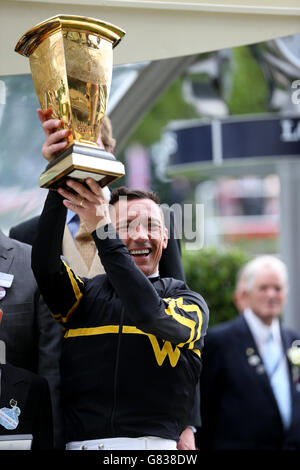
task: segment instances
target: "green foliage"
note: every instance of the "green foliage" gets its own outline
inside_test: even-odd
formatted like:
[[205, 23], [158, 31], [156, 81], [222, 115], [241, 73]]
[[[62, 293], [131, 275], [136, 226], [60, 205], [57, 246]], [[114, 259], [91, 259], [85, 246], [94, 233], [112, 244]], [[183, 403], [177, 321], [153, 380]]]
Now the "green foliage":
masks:
[[173, 82], [171, 86], [165, 91], [140, 123], [131, 137], [127, 145], [136, 142], [141, 144], [147, 147], [160, 140], [162, 131], [169, 121], [179, 119], [189, 119], [199, 117], [193, 107], [184, 101], [182, 94], [182, 84], [181, 77]]
[[229, 320], [238, 314], [237, 310], [233, 302], [233, 295], [237, 276], [239, 269], [251, 258], [245, 252], [235, 248], [226, 248], [218, 249], [214, 247], [209, 247], [196, 251], [191, 251], [183, 250], [183, 264], [188, 286], [193, 290], [200, 293], [204, 298], [208, 305], [210, 312], [209, 326]]
[[252, 54], [250, 48], [246, 46], [241, 47], [232, 48], [232, 59], [228, 80], [230, 83], [225, 97], [229, 110], [230, 114], [242, 114], [261, 113], [267, 111], [269, 93], [267, 83], [263, 74], [261, 67]]

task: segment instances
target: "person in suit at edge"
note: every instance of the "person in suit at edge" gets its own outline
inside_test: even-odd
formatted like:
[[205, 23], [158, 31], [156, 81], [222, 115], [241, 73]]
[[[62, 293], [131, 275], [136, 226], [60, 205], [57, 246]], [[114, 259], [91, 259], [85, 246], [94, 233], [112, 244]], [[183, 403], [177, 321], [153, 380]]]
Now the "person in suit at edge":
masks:
[[[48, 383], [46, 379], [25, 369], [16, 367], [6, 362], [6, 346], [4, 342], [0, 340], [0, 436], [5, 440], [12, 440], [14, 436], [28, 438], [33, 440], [30, 445], [31, 450], [53, 450], [53, 435], [52, 408], [49, 387]], [[3, 313], [2, 310], [0, 310], [0, 330]]]
[[0, 229], [0, 308], [4, 311], [0, 331], [0, 338], [6, 345], [6, 353], [7, 361], [13, 366], [28, 370], [47, 379], [51, 392], [55, 430], [56, 446], [61, 446], [63, 442], [62, 425], [59, 409], [59, 389], [60, 383], [59, 360], [62, 337], [62, 331], [54, 320], [39, 291], [31, 267], [31, 247], [18, 241], [10, 239]]
[[[72, 269], [80, 276], [90, 278], [98, 274], [103, 274], [104, 270], [96, 251], [92, 262], [89, 267], [85, 262], [84, 257], [76, 247], [75, 238], [79, 229], [80, 221], [78, 215], [68, 209], [62, 245], [62, 254]], [[63, 150], [67, 146], [66, 138], [70, 132], [68, 129], [60, 129], [61, 121], [55, 119], [51, 119], [51, 109], [45, 112], [38, 110], [37, 112], [45, 134], [45, 141], [42, 148], [42, 154], [49, 162], [53, 160], [58, 152]], [[169, 239], [167, 247], [163, 252], [160, 262], [159, 268], [162, 277], [171, 277], [185, 281], [184, 271], [182, 266], [180, 245], [179, 240], [175, 238], [174, 219], [174, 213], [170, 211], [166, 218], [170, 217], [170, 222], [168, 226], [169, 234]], [[200, 412], [199, 399], [195, 399], [192, 415], [191, 424], [183, 433], [177, 447], [183, 450], [195, 449], [195, 441], [194, 434], [197, 428], [200, 424]], [[38, 226], [39, 216], [37, 216], [11, 228], [9, 235], [12, 238], [32, 245], [35, 234]], [[104, 116], [101, 129], [101, 136], [99, 136], [98, 144], [108, 152], [113, 153], [116, 142], [114, 138], [110, 119], [106, 116]], [[85, 239], [94, 245], [90, 237]], [[103, 189], [109, 194], [108, 188]]]
[[207, 450], [269, 450], [300, 449], [300, 367], [290, 354], [292, 349], [296, 348], [300, 337], [298, 333], [281, 325], [279, 319], [284, 307], [288, 290], [287, 271], [284, 263], [274, 256], [260, 256], [246, 264], [243, 270], [244, 290], [241, 298], [247, 307], [243, 313], [232, 320], [211, 328], [207, 335], [203, 355], [203, 368], [200, 380], [200, 399], [202, 426], [200, 433], [200, 449]]

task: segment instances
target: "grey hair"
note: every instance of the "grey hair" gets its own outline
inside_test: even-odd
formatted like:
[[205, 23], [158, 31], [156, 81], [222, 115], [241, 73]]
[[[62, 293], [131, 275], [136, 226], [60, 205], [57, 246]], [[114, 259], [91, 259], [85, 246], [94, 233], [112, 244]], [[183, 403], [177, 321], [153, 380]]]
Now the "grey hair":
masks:
[[240, 273], [245, 284], [244, 284], [247, 291], [249, 292], [253, 287], [257, 276], [263, 268], [269, 268], [278, 273], [281, 277], [283, 281], [285, 289], [288, 290], [288, 274], [286, 266], [280, 259], [275, 256], [269, 255], [261, 255], [252, 260], [245, 265]]

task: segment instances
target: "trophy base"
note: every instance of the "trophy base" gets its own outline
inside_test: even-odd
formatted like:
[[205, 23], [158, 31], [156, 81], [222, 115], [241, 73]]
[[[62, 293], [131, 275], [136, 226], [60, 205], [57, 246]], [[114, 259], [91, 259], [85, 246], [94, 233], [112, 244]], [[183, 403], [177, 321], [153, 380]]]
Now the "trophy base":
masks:
[[53, 161], [49, 163], [44, 172], [40, 175], [39, 182], [40, 187], [54, 190], [65, 185], [66, 178], [72, 178], [83, 182], [88, 176], [97, 181], [100, 186], [103, 187], [117, 180], [125, 175], [125, 169], [123, 164], [115, 159], [113, 155], [102, 149], [86, 144], [79, 142], [75, 142]]

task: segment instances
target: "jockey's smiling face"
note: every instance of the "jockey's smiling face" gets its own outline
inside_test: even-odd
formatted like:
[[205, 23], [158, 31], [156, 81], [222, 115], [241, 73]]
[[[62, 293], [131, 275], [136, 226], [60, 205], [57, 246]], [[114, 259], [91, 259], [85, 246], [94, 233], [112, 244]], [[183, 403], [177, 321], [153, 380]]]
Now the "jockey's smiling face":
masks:
[[126, 198], [122, 198], [113, 205], [114, 209], [111, 214], [112, 222], [126, 246], [134, 261], [143, 273], [147, 276], [157, 272], [160, 259], [162, 254], [162, 250], [167, 247], [168, 232], [164, 225], [163, 215], [159, 205], [150, 199], [140, 199], [126, 200]]

